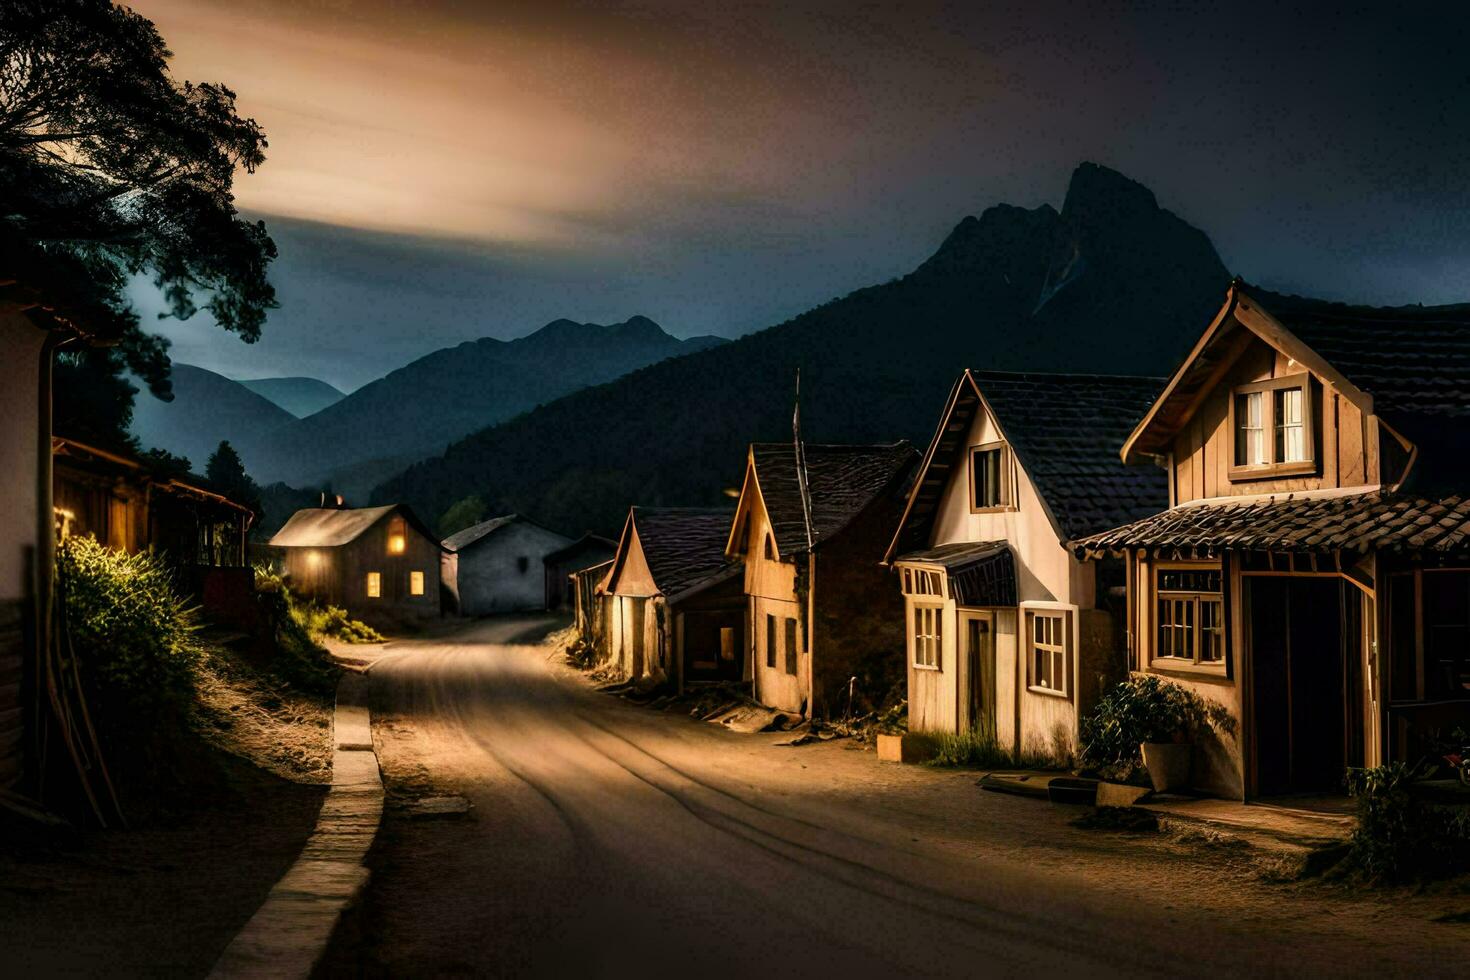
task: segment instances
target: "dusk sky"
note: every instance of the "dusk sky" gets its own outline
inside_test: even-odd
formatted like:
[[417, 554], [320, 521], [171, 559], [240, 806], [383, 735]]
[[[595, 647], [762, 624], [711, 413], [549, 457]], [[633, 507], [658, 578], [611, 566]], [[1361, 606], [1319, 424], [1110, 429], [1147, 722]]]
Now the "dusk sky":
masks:
[[1163, 205], [1210, 234], [1230, 270], [1268, 286], [1358, 301], [1443, 303], [1470, 299], [1470, 8], [1461, 3], [1335, 6], [1147, 4], [856, 4], [780, 5], [575, 2], [475, 3], [450, 0], [138, 0], [172, 47], [177, 78], [228, 83], [271, 139], [266, 165], [236, 182], [241, 209], [266, 220], [282, 251], [273, 273], [281, 299], [260, 343], [248, 347], [197, 317], [185, 324], [161, 322], [178, 358], [238, 377], [307, 373], [349, 390], [435, 348], [480, 336], [517, 337], [558, 316], [609, 323], [643, 312], [677, 335], [738, 334], [769, 325], [849, 290], [909, 272], [962, 217], [996, 203], [1061, 205], [1069, 172], [1083, 159], [1107, 164], [1150, 186]]

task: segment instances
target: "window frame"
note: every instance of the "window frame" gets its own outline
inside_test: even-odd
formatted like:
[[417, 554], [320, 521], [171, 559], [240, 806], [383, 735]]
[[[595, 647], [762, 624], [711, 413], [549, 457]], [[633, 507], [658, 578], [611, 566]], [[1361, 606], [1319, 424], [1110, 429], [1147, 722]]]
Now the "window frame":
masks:
[[[971, 514], [997, 513], [1014, 510], [1014, 498], [1011, 461], [1011, 455], [1008, 444], [1004, 440], [972, 445], [967, 449], [968, 489], [967, 503]], [[999, 502], [993, 505], [976, 505], [976, 469], [975, 460], [979, 453], [999, 452]]]
[[382, 599], [382, 573], [378, 571], [370, 571], [366, 573], [365, 586], [366, 598], [373, 599]]
[[[943, 668], [943, 619], [946, 606], [942, 603], [926, 602], [912, 602], [907, 632], [909, 639], [909, 660], [914, 669], [941, 672]], [[930, 627], [928, 632], [922, 631], [921, 622]], [[921, 659], [921, 650], [932, 655]]]
[[409, 572], [409, 595], [413, 597], [422, 597], [426, 595], [426, 575], [424, 571], [416, 569]]
[[[1235, 386], [1230, 390], [1227, 413], [1230, 460], [1228, 476], [1232, 481], [1258, 479], [1273, 477], [1315, 474], [1318, 468], [1314, 389], [1310, 372], [1301, 373]], [[1276, 460], [1276, 393], [1294, 388], [1302, 392], [1302, 423], [1305, 460], [1289, 461]], [[1260, 393], [1262, 397], [1261, 426], [1267, 461], [1262, 463], [1240, 463], [1238, 457], [1239, 419], [1236, 406], [1241, 396]]]
[[[1029, 693], [1072, 701], [1075, 687], [1077, 628], [1078, 619], [1076, 606], [1056, 603], [1030, 603], [1020, 606], [1021, 624], [1024, 628], [1024, 664], [1026, 688]], [[1063, 688], [1040, 685], [1036, 674], [1038, 642], [1035, 637], [1035, 623], [1040, 618], [1054, 619], [1060, 622], [1061, 644], [1048, 643], [1039, 645], [1048, 651], [1053, 669], [1059, 655], [1062, 665]]]
[[947, 576], [944, 570], [938, 567], [911, 565], [898, 565], [901, 593], [918, 599], [943, 600], [946, 596]]
[[[1226, 601], [1226, 570], [1223, 562], [1160, 562], [1150, 565], [1148, 585], [1150, 645], [1149, 667], [1155, 670], [1192, 672], [1224, 677], [1228, 675], [1229, 649], [1228, 607]], [[1190, 640], [1192, 656], [1188, 658], [1162, 654], [1160, 605], [1161, 595], [1173, 601], [1189, 601], [1191, 605]], [[1215, 572], [1221, 579], [1218, 593], [1195, 589], [1159, 589], [1160, 574], [1169, 571]], [[1206, 601], [1217, 603], [1219, 615], [1214, 631], [1219, 633], [1221, 658], [1215, 662], [1202, 659], [1206, 629], [1203, 624], [1202, 607]]]

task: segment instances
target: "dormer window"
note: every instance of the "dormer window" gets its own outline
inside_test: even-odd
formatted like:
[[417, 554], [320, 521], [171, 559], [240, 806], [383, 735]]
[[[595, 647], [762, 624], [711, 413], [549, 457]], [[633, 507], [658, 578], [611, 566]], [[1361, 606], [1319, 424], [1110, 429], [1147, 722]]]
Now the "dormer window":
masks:
[[1008, 450], [1003, 441], [972, 447], [970, 453], [971, 512], [976, 513], [1007, 509], [1011, 503], [1009, 476]]
[[1246, 479], [1311, 473], [1315, 470], [1314, 445], [1310, 375], [1303, 374], [1236, 387], [1232, 392], [1229, 423], [1233, 437], [1231, 479]]

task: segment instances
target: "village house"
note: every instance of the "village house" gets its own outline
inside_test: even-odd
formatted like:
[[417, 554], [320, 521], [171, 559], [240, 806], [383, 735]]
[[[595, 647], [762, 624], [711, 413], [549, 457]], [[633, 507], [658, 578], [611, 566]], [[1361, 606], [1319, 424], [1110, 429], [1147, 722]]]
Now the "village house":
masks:
[[205, 480], [191, 475], [160, 473], [132, 455], [88, 445], [77, 440], [53, 436], [53, 500], [60, 537], [93, 535], [102, 545], [129, 553], [151, 551], [172, 567], [181, 592], [199, 604], [207, 618], [245, 627], [255, 623], [254, 574], [247, 559], [246, 536], [255, 516], [250, 509], [213, 490]]
[[294, 590], [301, 594], [340, 607], [369, 623], [388, 624], [439, 614], [440, 608], [440, 544], [406, 505], [394, 504], [367, 508], [318, 507], [298, 510], [268, 543], [283, 552], [286, 573]]
[[607, 538], [589, 532], [564, 547], [543, 557], [546, 587], [546, 608], [556, 610], [574, 607], [576, 600], [573, 576], [580, 571], [610, 562], [616, 551], [617, 543]]
[[608, 660], [617, 674], [626, 680], [645, 683], [670, 683], [680, 690], [689, 682], [709, 680], [740, 680], [744, 670], [744, 601], [739, 563], [727, 560], [724, 551], [730, 520], [728, 510], [632, 508], [624, 526], [606, 582], [602, 585]]
[[897, 570], [907, 633], [909, 728], [917, 732], [959, 733], [973, 730], [1003, 749], [1065, 762], [1077, 755], [1080, 722], [1107, 686], [1125, 675], [1120, 568], [1081, 560], [1066, 549], [1068, 540], [1155, 511], [1169, 501], [1163, 472], [1123, 466], [1114, 450], [1163, 383], [1157, 378], [965, 371], [954, 384], [884, 559]]
[[895, 593], [881, 560], [918, 455], [908, 442], [879, 445], [803, 445], [800, 460], [794, 443], [757, 443], [750, 446], [738, 504], [725, 549], [728, 559], [745, 562], [743, 580], [750, 659], [746, 675], [760, 704], [809, 717], [840, 715], [848, 709], [849, 683], [862, 685], [865, 697], [878, 702], [897, 679], [904, 641], [902, 598]]
[[1195, 747], [1193, 776], [1198, 787], [1239, 800], [1302, 792], [1341, 792], [1344, 768], [1419, 758], [1428, 736], [1470, 725], [1470, 306], [1374, 309], [1275, 296], [1235, 283], [1212, 323], [1121, 447], [1125, 462], [1162, 465], [1169, 476], [1170, 507], [1155, 515], [1073, 542], [1077, 556], [1122, 555], [1127, 561], [1130, 669], [1169, 678], [1228, 708], [1237, 729]]
[[516, 514], [512, 514], [483, 521], [443, 539], [442, 574], [450, 607], [465, 617], [545, 609], [562, 594], [560, 586], [554, 591], [548, 587], [545, 558], [571, 544], [570, 539]]

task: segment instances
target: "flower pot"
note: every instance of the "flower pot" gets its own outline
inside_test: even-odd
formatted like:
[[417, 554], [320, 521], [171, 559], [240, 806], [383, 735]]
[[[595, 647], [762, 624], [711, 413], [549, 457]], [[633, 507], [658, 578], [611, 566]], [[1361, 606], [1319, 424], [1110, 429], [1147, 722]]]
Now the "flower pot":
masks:
[[1142, 743], [1141, 748], [1142, 757], [1154, 790], [1160, 792], [1187, 785], [1190, 776], [1192, 745], [1188, 743]]

